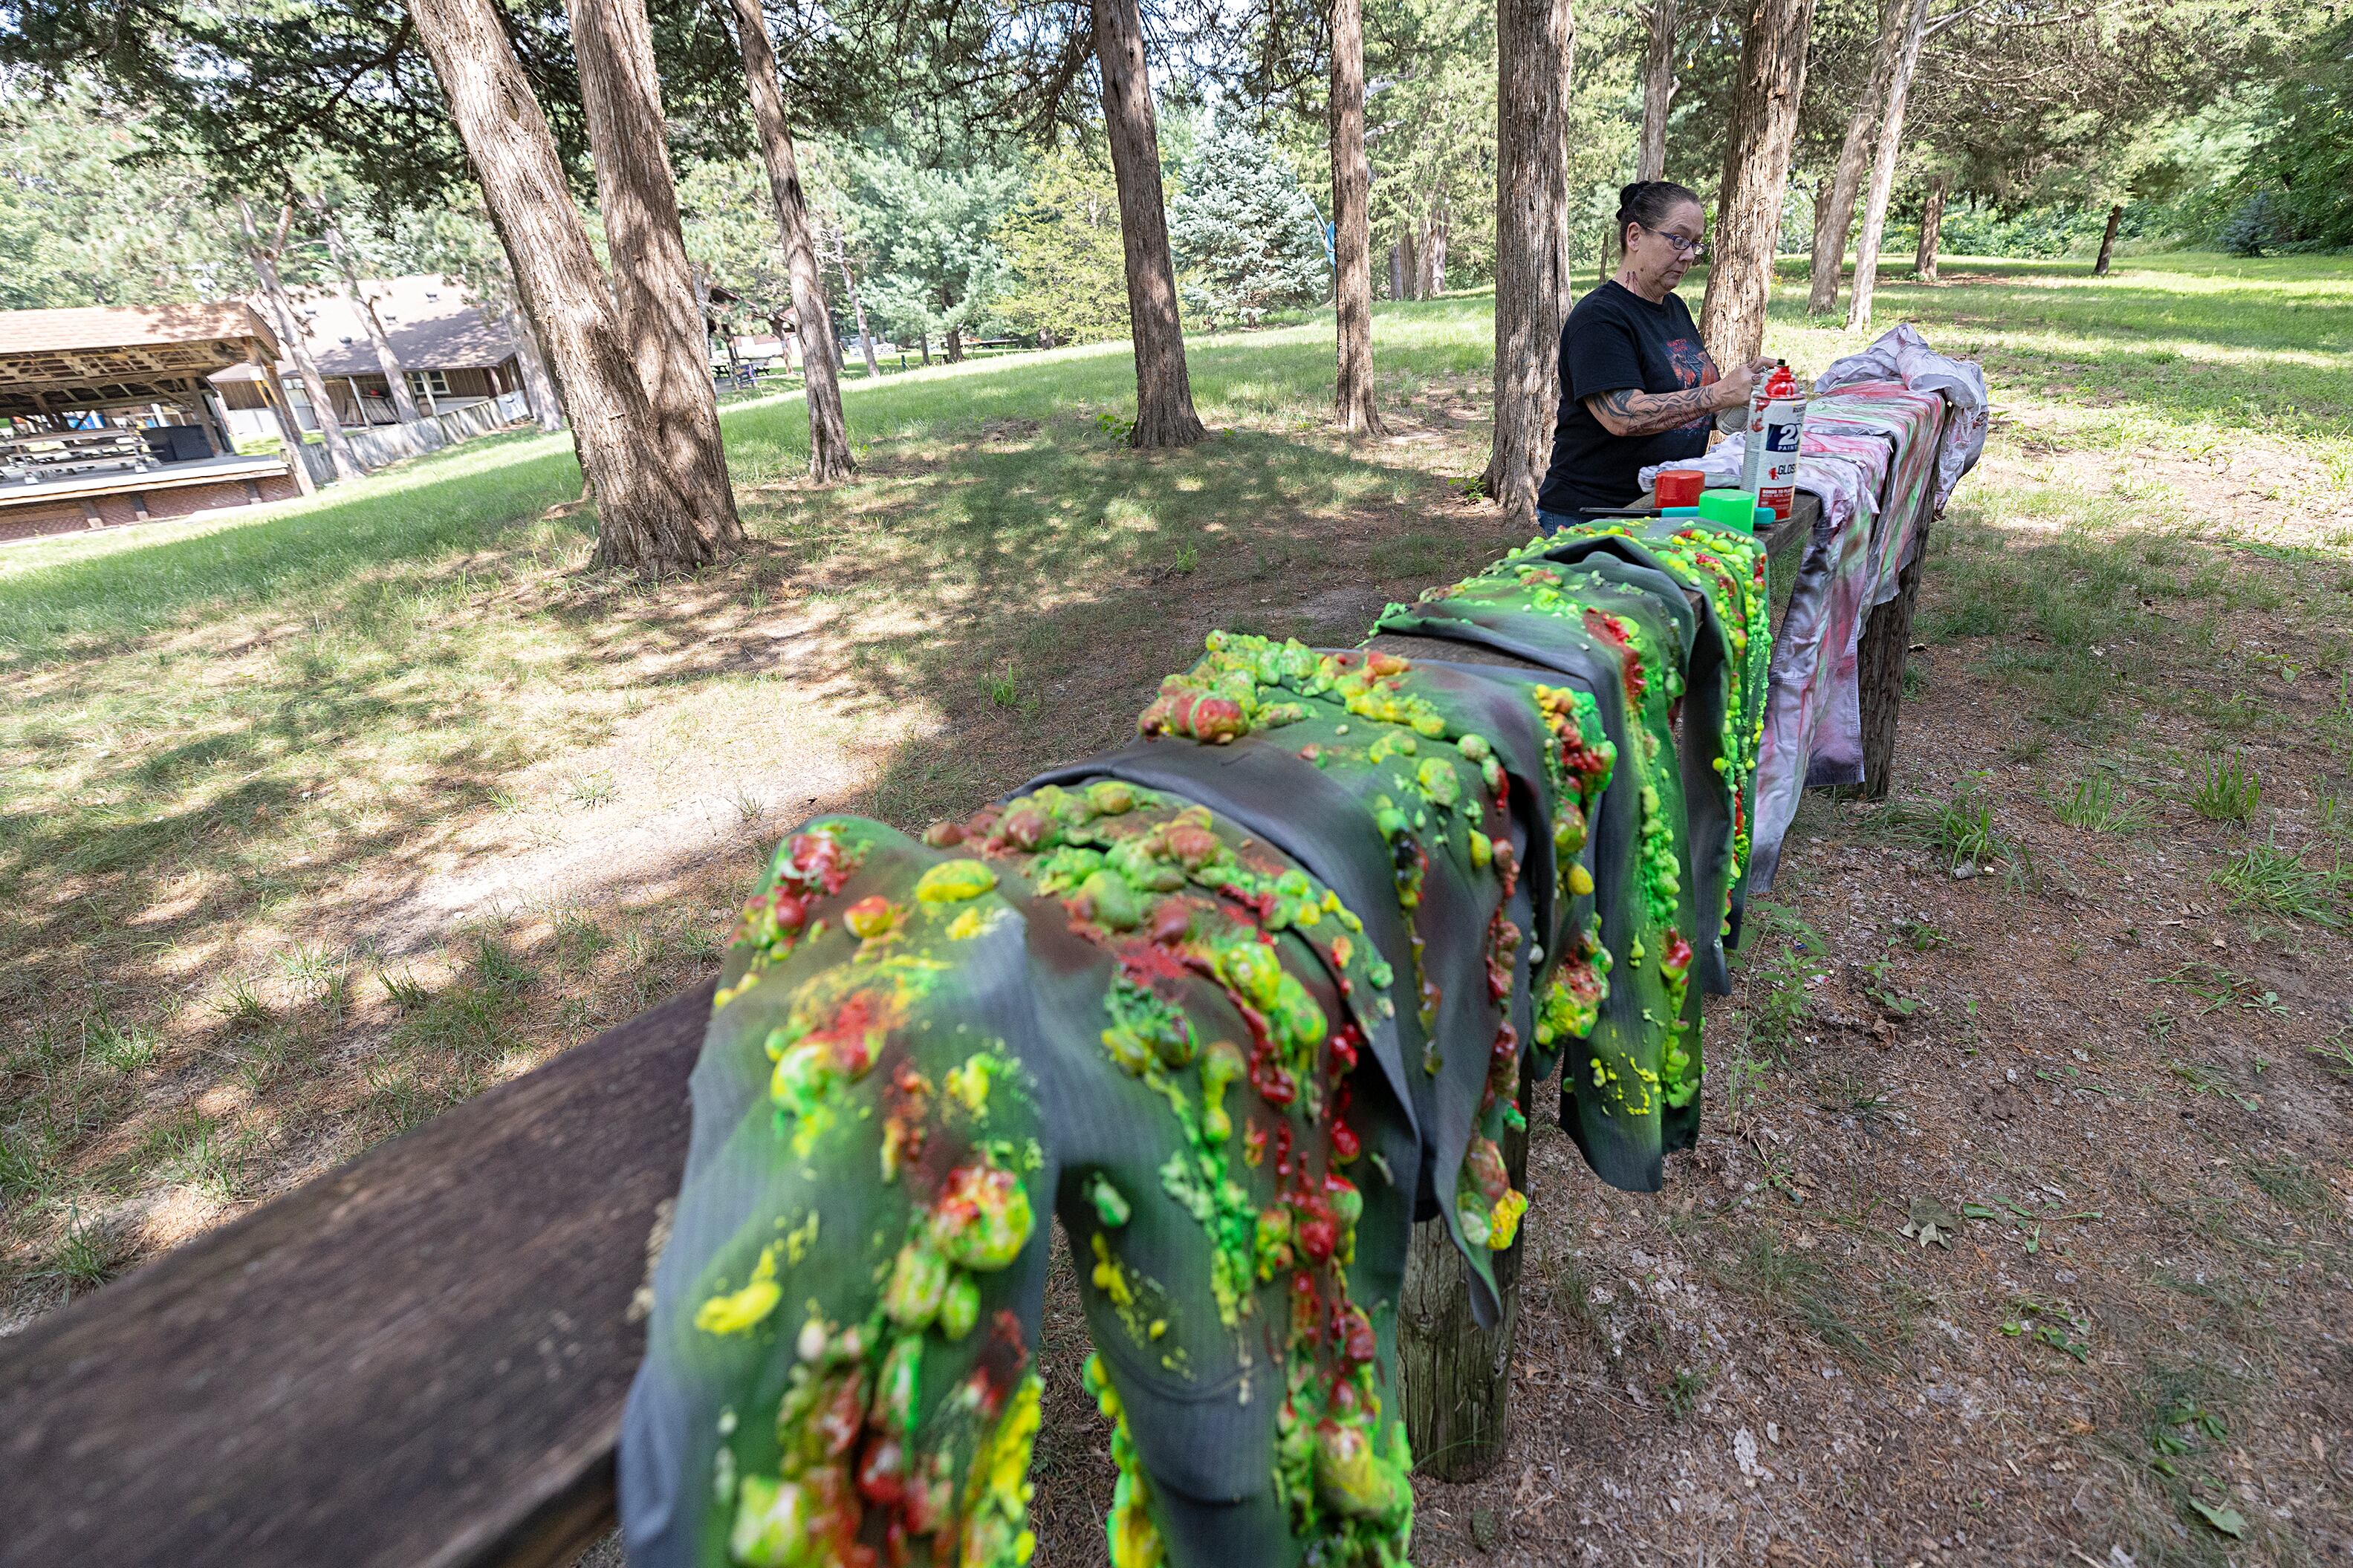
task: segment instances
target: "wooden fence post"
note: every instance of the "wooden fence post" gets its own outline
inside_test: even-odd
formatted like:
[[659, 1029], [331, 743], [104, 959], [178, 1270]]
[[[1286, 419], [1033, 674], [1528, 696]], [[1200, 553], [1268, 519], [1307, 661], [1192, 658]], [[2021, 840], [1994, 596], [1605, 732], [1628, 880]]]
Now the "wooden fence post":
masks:
[[[1399, 1310], [1399, 1385], [1409, 1440], [1419, 1470], [1448, 1482], [1465, 1482], [1488, 1475], [1502, 1462], [1508, 1446], [1510, 1386], [1519, 1305], [1519, 1278], [1527, 1226], [1523, 1224], [1511, 1247], [1493, 1258], [1501, 1310], [1494, 1329], [1481, 1330], [1471, 1314], [1469, 1274], [1442, 1218], [1414, 1226]], [[1501, 1146], [1513, 1187], [1527, 1191], [1528, 1132], [1507, 1129]], [[1534, 1086], [1524, 1066], [1519, 1104], [1532, 1106]]]

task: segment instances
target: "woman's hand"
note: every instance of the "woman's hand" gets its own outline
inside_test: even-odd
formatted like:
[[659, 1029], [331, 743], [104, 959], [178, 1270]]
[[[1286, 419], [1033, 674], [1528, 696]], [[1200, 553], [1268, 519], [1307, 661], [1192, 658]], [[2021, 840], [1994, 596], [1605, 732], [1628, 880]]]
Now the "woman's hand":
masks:
[[1769, 358], [1759, 357], [1744, 365], [1736, 366], [1714, 384], [1714, 389], [1720, 394], [1719, 408], [1727, 409], [1742, 405], [1748, 402], [1757, 377], [1769, 374], [1777, 362]]

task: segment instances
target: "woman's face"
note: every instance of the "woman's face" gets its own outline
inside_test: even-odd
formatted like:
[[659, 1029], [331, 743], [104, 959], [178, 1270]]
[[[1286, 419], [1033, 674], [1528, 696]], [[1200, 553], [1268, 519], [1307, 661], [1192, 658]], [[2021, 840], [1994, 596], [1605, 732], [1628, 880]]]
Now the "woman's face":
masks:
[[1697, 202], [1681, 202], [1653, 227], [1630, 222], [1626, 231], [1626, 265], [1647, 290], [1662, 294], [1673, 290], [1700, 255], [1704, 230], [1704, 213]]

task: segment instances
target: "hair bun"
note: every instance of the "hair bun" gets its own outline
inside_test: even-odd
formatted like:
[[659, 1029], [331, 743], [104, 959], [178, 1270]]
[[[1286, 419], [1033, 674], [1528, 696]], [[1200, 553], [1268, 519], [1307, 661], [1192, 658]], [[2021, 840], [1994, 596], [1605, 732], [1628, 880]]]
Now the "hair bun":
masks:
[[1649, 182], [1637, 181], [1622, 186], [1620, 193], [1620, 204], [1621, 208], [1630, 207]]

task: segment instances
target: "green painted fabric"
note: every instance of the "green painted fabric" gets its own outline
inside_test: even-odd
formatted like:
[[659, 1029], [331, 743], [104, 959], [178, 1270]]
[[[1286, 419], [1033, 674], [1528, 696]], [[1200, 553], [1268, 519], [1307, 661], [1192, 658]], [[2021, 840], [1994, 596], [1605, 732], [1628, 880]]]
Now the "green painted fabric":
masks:
[[1028, 1468], [1039, 1417], [1038, 1330], [1051, 1216], [1069, 1238], [1094, 1347], [1087, 1385], [1114, 1422], [1118, 1489], [1108, 1528], [1113, 1564], [1401, 1564], [1411, 1525], [1410, 1459], [1394, 1385], [1396, 1313], [1412, 1220], [1438, 1215], [1471, 1262], [1474, 1309], [1494, 1311], [1493, 1255], [1511, 1245], [1525, 1205], [1500, 1156], [1524, 1066], [1564, 1062], [1564, 1120], [1605, 1180], [1655, 1188], [1663, 1151], [1694, 1135], [1701, 1058], [1694, 987], [1736, 909], [1763, 642], [1754, 545], [1668, 531], [1642, 540], [1597, 530], [1542, 542], [1381, 626], [1512, 651], [1535, 668], [1425, 661], [1215, 634], [1196, 668], [1166, 682], [1129, 749], [1071, 766], [919, 841], [872, 821], [824, 818], [785, 841], [736, 932], [695, 1077], [693, 1139], [622, 1438], [620, 1498], [633, 1563], [1014, 1568], [1030, 1560]]

